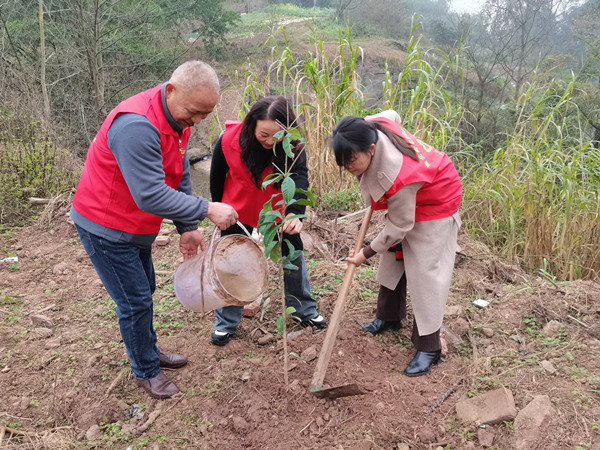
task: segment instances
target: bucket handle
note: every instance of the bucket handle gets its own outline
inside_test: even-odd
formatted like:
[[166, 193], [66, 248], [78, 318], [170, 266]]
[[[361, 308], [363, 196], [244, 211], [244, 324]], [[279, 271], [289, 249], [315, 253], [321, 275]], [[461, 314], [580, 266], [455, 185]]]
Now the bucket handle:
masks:
[[237, 224], [250, 239], [252, 239], [252, 237], [251, 235], [243, 224], [242, 224], [238, 219]]
[[[217, 229], [217, 226], [215, 226], [208, 246], [205, 252], [205, 256], [203, 259], [201, 267], [200, 279], [203, 280], [204, 278], [204, 274], [206, 269], [205, 265], [207, 264], [207, 260], [212, 258], [209, 256], [212, 254], [212, 250], [215, 237]], [[201, 284], [200, 288], [202, 301], [202, 308], [204, 312], [204, 283], [199, 283]]]

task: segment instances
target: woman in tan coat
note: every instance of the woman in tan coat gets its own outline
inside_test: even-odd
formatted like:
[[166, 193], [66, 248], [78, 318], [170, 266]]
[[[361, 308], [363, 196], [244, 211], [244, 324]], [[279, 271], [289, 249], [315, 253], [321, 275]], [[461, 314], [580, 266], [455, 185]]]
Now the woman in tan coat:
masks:
[[[461, 224], [458, 211], [462, 193], [462, 184], [454, 166], [448, 157], [409, 133], [401, 126], [399, 116], [392, 110], [365, 119], [351, 116], [342, 119], [333, 131], [332, 144], [337, 163], [359, 178], [359, 183], [365, 202], [375, 209], [387, 209], [384, 228], [370, 244], [348, 258], [348, 262], [359, 265], [378, 252], [381, 256], [377, 279], [381, 285], [385, 303], [403, 302], [401, 278], [405, 273], [414, 316], [412, 341], [417, 353], [404, 372], [411, 377], [427, 374], [433, 365], [441, 362], [440, 332], [453, 269], [458, 229]], [[395, 254], [387, 250], [402, 243], [403, 259], [397, 259]]]

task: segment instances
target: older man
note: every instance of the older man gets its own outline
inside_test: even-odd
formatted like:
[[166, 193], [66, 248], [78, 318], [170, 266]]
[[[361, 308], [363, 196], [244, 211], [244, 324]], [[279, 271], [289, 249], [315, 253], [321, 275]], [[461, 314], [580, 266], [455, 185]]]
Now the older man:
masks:
[[201, 122], [213, 111], [218, 99], [219, 82], [215, 70], [201, 61], [187, 61], [174, 71], [169, 81], [124, 100], [109, 114], [89, 148], [85, 165], [70, 213], [83, 245], [107, 291], [115, 302], [121, 333], [136, 381], [154, 398], [169, 398], [180, 391], [162, 372], [161, 368], [179, 368], [188, 363], [184, 356], [161, 352], [156, 344], [157, 339], [153, 324], [153, 293], [155, 289], [155, 274], [150, 249], [159, 231], [163, 218], [172, 219], [180, 235], [180, 250], [186, 260], [197, 254], [198, 248], [205, 249], [205, 241], [197, 226], [199, 221], [209, 218], [222, 230], [236, 223], [238, 216], [234, 208], [227, 204], [211, 202], [204, 198], [193, 196], [186, 149], [192, 126]]

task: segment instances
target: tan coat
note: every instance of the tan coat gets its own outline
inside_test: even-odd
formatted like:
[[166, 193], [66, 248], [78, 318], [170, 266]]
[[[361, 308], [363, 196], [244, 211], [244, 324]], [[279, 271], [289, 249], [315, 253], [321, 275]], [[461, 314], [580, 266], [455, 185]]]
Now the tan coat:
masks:
[[[422, 183], [407, 185], [389, 198], [384, 228], [371, 243], [371, 248], [380, 254], [380, 262], [377, 278], [378, 282], [390, 290], [395, 288], [405, 270], [407, 275], [407, 285], [411, 300], [414, 315], [420, 335], [427, 335], [435, 332], [441, 327], [454, 264], [458, 230], [461, 225], [459, 212], [448, 218], [415, 223], [416, 194]], [[379, 136], [374, 155], [368, 168], [359, 178], [361, 190], [366, 204], [371, 205], [371, 196], [376, 202], [391, 188], [400, 171], [404, 157], [389, 140], [386, 136], [379, 132]], [[387, 252], [388, 248], [402, 241], [404, 261], [396, 261], [394, 252]]]

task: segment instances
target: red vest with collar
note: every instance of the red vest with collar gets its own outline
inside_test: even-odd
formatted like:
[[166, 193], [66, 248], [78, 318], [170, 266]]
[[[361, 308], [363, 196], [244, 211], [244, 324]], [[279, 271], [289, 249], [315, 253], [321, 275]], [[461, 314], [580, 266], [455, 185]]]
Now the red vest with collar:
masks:
[[[221, 141], [221, 146], [229, 168], [225, 181], [222, 202], [233, 206], [239, 216], [239, 222], [256, 228], [258, 221], [258, 216], [264, 204], [271, 199], [273, 195], [282, 193], [271, 184], [264, 190], [258, 187], [253, 183], [250, 171], [241, 158], [242, 149], [239, 143], [239, 139], [242, 126], [242, 122], [232, 121], [226, 121], [226, 128]], [[274, 171], [270, 164], [261, 175], [261, 186], [264, 179]], [[274, 204], [283, 199], [281, 195], [272, 200], [273, 210], [279, 209], [283, 216], [283, 208]], [[266, 149], [263, 151], [271, 151]]]
[[[106, 227], [134, 234], [157, 234], [163, 218], [140, 210], [133, 199], [115, 158], [107, 143], [107, 132], [118, 114], [133, 113], [146, 117], [159, 131], [165, 177], [164, 182], [173, 189], [177, 189], [183, 174], [183, 163], [188, 140], [191, 132], [190, 128], [185, 128], [180, 136], [169, 124], [164, 112], [161, 93], [161, 84], [124, 100], [109, 114], [90, 146], [79, 185], [73, 200], [74, 209], [89, 220]], [[132, 147], [131, 151], [143, 151], [143, 149]]]
[[415, 183], [424, 183], [422, 187], [417, 191], [415, 219], [416, 222], [440, 219], [452, 216], [457, 212], [460, 205], [462, 193], [462, 184], [459, 176], [449, 156], [437, 150], [409, 133], [400, 124], [384, 118], [370, 119], [375, 120], [383, 125], [388, 129], [402, 137], [416, 151], [418, 162], [404, 155], [401, 169], [392, 187], [376, 202], [371, 198], [373, 210], [387, 209], [387, 199], [396, 193], [404, 186]]

